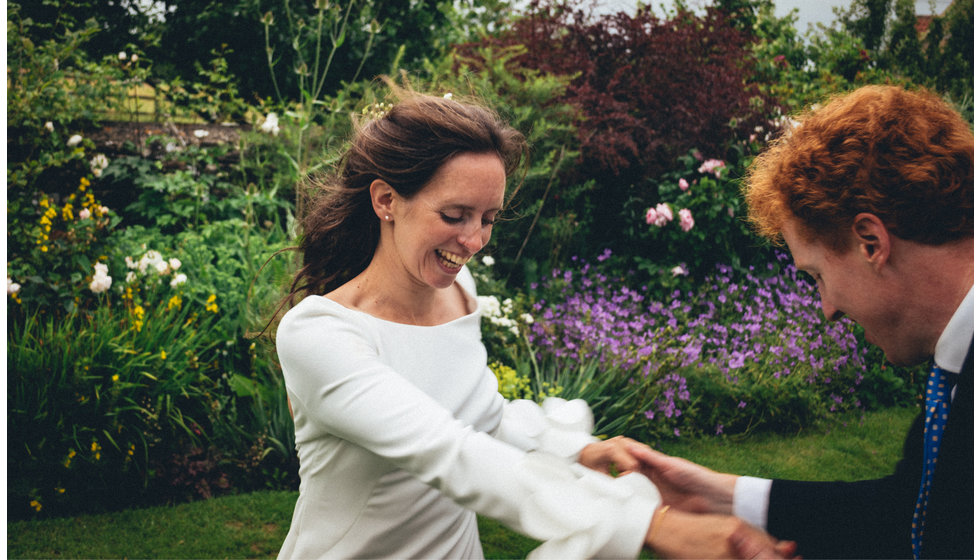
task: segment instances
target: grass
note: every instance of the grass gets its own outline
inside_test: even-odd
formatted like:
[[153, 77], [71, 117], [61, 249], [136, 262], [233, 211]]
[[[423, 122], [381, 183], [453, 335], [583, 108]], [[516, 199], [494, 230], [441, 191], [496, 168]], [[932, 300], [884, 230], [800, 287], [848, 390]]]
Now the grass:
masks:
[[[7, 556], [12, 558], [268, 558], [275, 556], [287, 531], [296, 496], [295, 492], [263, 491], [168, 507], [160, 507], [70, 518], [7, 523]], [[686, 458], [718, 470], [768, 477], [851, 480], [881, 476], [890, 472], [900, 456], [904, 436], [916, 412], [914, 408], [891, 408], [793, 435], [766, 434], [743, 438], [704, 438], [665, 443], [658, 446], [663, 451]], [[524, 558], [538, 543], [507, 529], [494, 520], [480, 518], [480, 529], [487, 558]]]

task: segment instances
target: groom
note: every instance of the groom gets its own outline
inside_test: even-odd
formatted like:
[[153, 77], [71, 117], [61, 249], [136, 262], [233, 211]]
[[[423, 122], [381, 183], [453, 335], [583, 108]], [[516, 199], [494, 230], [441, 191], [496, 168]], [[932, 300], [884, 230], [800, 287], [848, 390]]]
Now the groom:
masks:
[[767, 530], [777, 538], [796, 541], [802, 557], [901, 558], [973, 557], [973, 136], [968, 123], [933, 94], [871, 85], [832, 100], [807, 117], [755, 161], [744, 190], [750, 219], [763, 236], [786, 243], [798, 268], [814, 277], [825, 316], [832, 321], [847, 316], [863, 326], [867, 340], [880, 347], [890, 362], [903, 367], [929, 361], [935, 366], [924, 399], [926, 405], [907, 436], [903, 457], [893, 474], [881, 479], [846, 483], [768, 480], [717, 473], [684, 460], [652, 452], [637, 451], [668, 503], [679, 509], [732, 513]]

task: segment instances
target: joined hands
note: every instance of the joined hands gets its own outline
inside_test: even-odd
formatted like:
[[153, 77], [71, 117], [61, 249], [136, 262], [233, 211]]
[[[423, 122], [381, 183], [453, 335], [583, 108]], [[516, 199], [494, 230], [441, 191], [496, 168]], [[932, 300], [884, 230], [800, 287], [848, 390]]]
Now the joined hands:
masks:
[[621, 475], [634, 472], [647, 476], [657, 487], [664, 502], [654, 515], [644, 543], [659, 556], [667, 558], [712, 558], [777, 559], [794, 558], [796, 547], [795, 542], [777, 540], [763, 531], [732, 515], [732, 507], [735, 483], [738, 476], [716, 472], [686, 460], [666, 455], [632, 439], [620, 436], [588, 445], [581, 452], [578, 462], [600, 472]]

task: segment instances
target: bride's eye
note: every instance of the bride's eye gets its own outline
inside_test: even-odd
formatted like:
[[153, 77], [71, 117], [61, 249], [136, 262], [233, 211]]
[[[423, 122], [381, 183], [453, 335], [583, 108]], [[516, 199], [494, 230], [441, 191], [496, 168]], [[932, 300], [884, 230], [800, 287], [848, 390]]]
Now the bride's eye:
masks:
[[440, 216], [443, 221], [448, 224], [457, 224], [463, 222], [463, 216], [457, 217], [451, 216], [444, 213], [440, 213]]

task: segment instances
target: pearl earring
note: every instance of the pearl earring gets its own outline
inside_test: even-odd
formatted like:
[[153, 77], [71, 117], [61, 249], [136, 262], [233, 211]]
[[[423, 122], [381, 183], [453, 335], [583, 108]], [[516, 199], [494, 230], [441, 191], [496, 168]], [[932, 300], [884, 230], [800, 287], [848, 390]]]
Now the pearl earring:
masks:
[[387, 221], [389, 221], [391, 220], [391, 216], [389, 215], [385, 215], [384, 219]]

